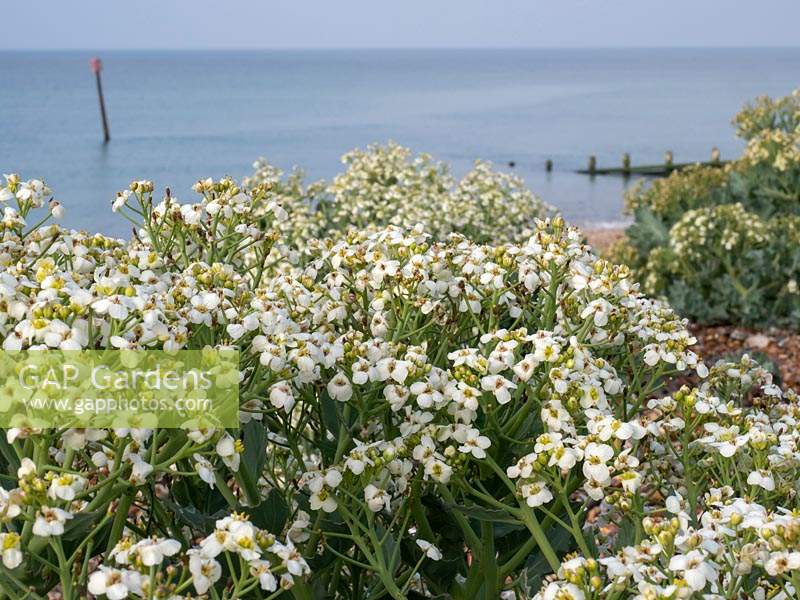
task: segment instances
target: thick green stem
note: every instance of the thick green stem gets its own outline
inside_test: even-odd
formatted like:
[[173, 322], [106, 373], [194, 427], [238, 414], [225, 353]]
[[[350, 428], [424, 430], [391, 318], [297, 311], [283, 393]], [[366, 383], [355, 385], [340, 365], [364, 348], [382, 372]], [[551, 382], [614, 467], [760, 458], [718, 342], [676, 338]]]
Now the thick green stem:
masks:
[[494, 542], [494, 530], [493, 523], [485, 521], [481, 523], [482, 535], [482, 550], [479, 560], [482, 563], [481, 568], [483, 575], [483, 597], [487, 600], [496, 600], [499, 596], [498, 568]]
[[127, 519], [129, 510], [136, 493], [136, 489], [130, 489], [122, 496], [116, 509], [116, 513], [106, 548], [106, 553], [108, 553], [116, 546], [117, 542], [121, 539]]
[[524, 523], [536, 541], [542, 553], [553, 571], [556, 572], [560, 566], [560, 562], [547, 537], [533, 511], [523, 509], [522, 515]]

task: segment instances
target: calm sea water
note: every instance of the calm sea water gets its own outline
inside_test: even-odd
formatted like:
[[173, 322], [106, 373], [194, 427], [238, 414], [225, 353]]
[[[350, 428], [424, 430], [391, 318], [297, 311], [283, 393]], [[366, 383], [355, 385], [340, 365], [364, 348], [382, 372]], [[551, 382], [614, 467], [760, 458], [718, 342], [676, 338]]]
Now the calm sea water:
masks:
[[[580, 224], [607, 224], [620, 222], [624, 182], [617, 178], [589, 178], [573, 173], [594, 153], [600, 164], [619, 164], [622, 152], [630, 152], [635, 163], [661, 161], [665, 150], [673, 149], [676, 161], [707, 159], [712, 146], [719, 146], [724, 158], [737, 154], [742, 146], [734, 137], [729, 119], [745, 101], [759, 94], [786, 94], [799, 84], [800, 49], [639, 49], [635, 50], [439, 50], [199, 52], [103, 52], [103, 77], [112, 136], [111, 144], [102, 145], [96, 94], [86, 52], [0, 53], [0, 171], [45, 178], [68, 209], [67, 225], [124, 235], [129, 228], [109, 211], [110, 200], [133, 179], [149, 178], [185, 201], [194, 196], [188, 187], [201, 176], [247, 175], [255, 158], [262, 155], [285, 170], [300, 164], [312, 178], [329, 177], [339, 171], [339, 156], [350, 148], [391, 139], [449, 162], [458, 175], [466, 171], [475, 158], [488, 159], [505, 168], [509, 160], [534, 191]], [[545, 173], [544, 162], [552, 158], [555, 172]]]

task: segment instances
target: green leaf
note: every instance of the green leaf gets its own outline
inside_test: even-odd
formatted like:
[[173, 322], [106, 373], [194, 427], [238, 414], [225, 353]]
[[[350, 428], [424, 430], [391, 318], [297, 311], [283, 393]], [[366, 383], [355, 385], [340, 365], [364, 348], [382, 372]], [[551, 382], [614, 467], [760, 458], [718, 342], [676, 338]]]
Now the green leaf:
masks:
[[669, 240], [669, 229], [651, 209], [644, 207], [635, 210], [635, 222], [628, 228], [626, 232], [630, 240], [637, 248], [640, 252], [647, 253], [652, 249], [658, 246], [664, 246], [668, 244]]
[[455, 504], [447, 504], [447, 508], [455, 510], [471, 518], [481, 521], [485, 521], [497, 523], [499, 522], [506, 523], [519, 524], [518, 520], [511, 516], [505, 511], [498, 509], [485, 508], [477, 505], [466, 506]]
[[67, 542], [82, 541], [93, 528], [101, 519], [103, 515], [103, 511], [94, 511], [90, 512], [77, 513], [66, 525], [62, 539]]
[[320, 396], [320, 403], [322, 422], [326, 429], [335, 436], [338, 435], [340, 428], [340, 416], [339, 407], [336, 400], [332, 399], [327, 393], [322, 393]]
[[[444, 593], [450, 588], [457, 575], [466, 575], [466, 556], [464, 550], [466, 542], [460, 529], [453, 516], [454, 509], [451, 505], [446, 505], [437, 497], [431, 494], [425, 494], [421, 499], [427, 519], [433, 531], [436, 535], [436, 539], [428, 540], [436, 544], [444, 555], [440, 561], [424, 561], [421, 569], [429, 584], [436, 593]], [[404, 556], [409, 560], [417, 561], [419, 555], [419, 549], [413, 541], [407, 539], [404, 548]]]
[[229, 513], [229, 511], [223, 508], [212, 514], [204, 512], [193, 506], [182, 506], [168, 500], [162, 500], [162, 503], [170, 509], [175, 515], [177, 520], [193, 529], [195, 531], [199, 531], [207, 535], [214, 531], [216, 521]]
[[0, 457], [2, 457], [2, 470], [14, 476], [19, 468], [20, 464], [20, 460], [11, 444], [7, 440], [5, 433], [5, 430], [0, 430]]
[[634, 523], [628, 518], [624, 518], [620, 524], [619, 522], [619, 528], [614, 545], [615, 549], [620, 549], [624, 547], [633, 545], [635, 540], [635, 531], [636, 529]]
[[241, 459], [242, 466], [246, 466], [255, 474], [260, 476], [267, 458], [266, 450], [268, 443], [268, 432], [263, 423], [257, 420], [251, 420], [243, 426], [243, 434], [244, 450]]
[[266, 452], [268, 441], [268, 433], [266, 428], [259, 420], [251, 420], [242, 427], [243, 433], [244, 450], [236, 476], [251, 504], [257, 502], [259, 498], [259, 493], [257, 483], [261, 475], [267, 457]]
[[397, 552], [397, 542], [391, 531], [386, 531], [381, 525], [377, 524], [375, 527], [375, 532], [378, 538], [382, 541], [380, 549], [384, 562], [387, 566], [388, 572], [393, 572], [397, 565], [395, 561], [399, 561], [401, 557], [399, 552]]
[[258, 506], [245, 508], [245, 512], [250, 516], [253, 523], [258, 527], [277, 535], [281, 533], [289, 516], [289, 508], [283, 497], [278, 490], [272, 489]]

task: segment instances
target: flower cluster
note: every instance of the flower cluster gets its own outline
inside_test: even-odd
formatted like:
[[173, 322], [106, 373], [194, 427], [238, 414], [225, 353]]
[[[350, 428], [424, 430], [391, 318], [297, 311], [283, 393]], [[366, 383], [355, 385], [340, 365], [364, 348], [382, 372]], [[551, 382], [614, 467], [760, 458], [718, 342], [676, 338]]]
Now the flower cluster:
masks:
[[523, 241], [533, 233], [535, 219], [553, 214], [554, 210], [532, 194], [518, 177], [496, 171], [487, 163], [478, 161], [470, 172], [457, 183], [446, 165], [425, 154], [413, 156], [411, 150], [390, 142], [386, 146], [374, 145], [364, 150], [354, 150], [344, 155], [342, 161], [346, 169], [329, 183], [319, 182], [303, 187], [301, 173], [295, 172], [284, 182], [279, 171], [262, 159], [255, 163], [256, 173], [244, 182], [246, 187], [268, 185], [277, 200], [292, 216], [283, 229], [282, 243], [302, 252], [308, 243], [322, 237], [340, 237], [350, 231], [376, 230], [391, 224], [408, 228], [421, 223], [436, 240], [445, 240], [450, 233], [462, 233], [474, 241], [502, 243]]
[[303, 577], [310, 572], [309, 566], [289, 538], [284, 544], [270, 534], [254, 526], [246, 515], [234, 513], [216, 521], [214, 531], [184, 552], [189, 562], [181, 566], [170, 565], [164, 568], [163, 563], [181, 550], [181, 543], [175, 539], [149, 538], [139, 540], [130, 532], [125, 532], [122, 539], [107, 553], [113, 566], [102, 565], [89, 576], [87, 590], [98, 596], [105, 595], [109, 598], [124, 598], [129, 596], [147, 598], [166, 593], [174, 596], [192, 587], [197, 594], [204, 595], [222, 578], [223, 568], [220, 561], [223, 557], [231, 571], [238, 574], [233, 591], [234, 596], [246, 596], [254, 590], [269, 592], [292, 589], [295, 577]]
[[745, 140], [749, 140], [760, 135], [765, 130], [782, 130], [787, 132], [796, 131], [800, 123], [800, 90], [795, 90], [789, 95], [773, 99], [767, 95], [757, 98], [755, 102], [749, 104], [735, 116], [734, 123], [737, 128], [737, 134]]
[[391, 143], [386, 146], [370, 146], [365, 151], [354, 150], [347, 153], [341, 158], [346, 170], [335, 177], [327, 188], [330, 198], [327, 217], [333, 230], [379, 228], [391, 223], [406, 226], [428, 221], [454, 185], [454, 181], [445, 164], [434, 161], [429, 154], [413, 155], [409, 149]]
[[285, 178], [282, 171], [271, 165], [263, 158], [257, 160], [253, 165], [254, 171], [253, 175], [243, 180], [242, 187], [252, 192], [263, 191], [268, 201], [261, 203], [256, 212], [259, 217], [268, 216], [270, 203], [276, 203], [291, 217], [278, 222], [277, 227], [280, 234], [273, 249], [269, 264], [279, 268], [287, 263], [296, 265], [309, 243], [324, 236], [327, 230], [325, 215], [318, 209], [321, 202], [326, 201], [326, 183], [322, 181], [305, 184], [303, 172], [295, 169]]
[[[646, 434], [638, 413], [644, 399], [660, 385], [660, 377], [689, 368], [704, 369], [690, 348], [694, 341], [671, 311], [638, 295], [625, 270], [595, 257], [581, 241], [581, 235], [558, 220], [540, 223], [526, 244], [499, 246], [479, 245], [459, 235], [438, 243], [418, 227], [349, 235], [345, 241], [330, 241], [316, 248], [304, 269], [274, 277], [251, 303], [252, 312], [228, 327], [249, 331], [238, 342], [250, 340], [268, 386], [268, 407], [253, 409], [272, 422], [275, 435], [305, 441], [303, 462], [298, 464], [289, 450], [274, 449], [266, 485], [279, 488], [296, 477], [309, 499], [309, 509], [350, 532], [350, 549], [380, 575], [400, 567], [381, 558], [374, 539], [362, 539], [362, 522], [381, 530], [399, 545], [411, 534], [403, 520], [411, 518], [427, 543], [437, 536], [435, 506], [420, 503], [425, 496], [503, 516], [525, 528], [555, 566], [557, 558], [533, 509], [552, 506], [579, 491], [591, 502], [600, 501], [621, 477], [629, 491], [638, 489], [637, 460], [630, 447]], [[381, 580], [394, 597], [407, 585], [430, 592], [459, 586], [459, 575], [470, 578], [468, 564], [452, 565], [448, 578], [435, 580], [401, 568], [403, 586], [396, 590], [396, 574]], [[450, 515], [471, 551], [484, 553], [471, 524], [456, 512]], [[522, 547], [528, 542], [507, 540]]]
[[796, 325], [800, 322], [797, 300], [798, 261], [797, 232], [799, 216], [800, 162], [799, 93], [774, 100], [765, 97], [744, 108], [735, 119], [739, 134], [748, 141], [741, 158], [721, 167], [695, 167], [675, 173], [646, 187], [637, 186], [628, 193], [625, 204], [635, 218], [626, 238], [614, 251], [616, 258], [631, 266], [649, 294], [665, 297], [680, 314], [701, 322], [731, 322], [753, 325], [768, 323]]
[[[800, 402], [792, 391], [785, 395], [770, 382], [769, 374], [745, 357], [740, 363], [722, 363], [713, 368], [700, 388], [683, 388], [671, 396], [650, 400], [648, 433], [639, 449], [643, 474], [640, 498], [627, 492], [622, 481], [622, 494], [606, 499], [594, 527], [599, 541], [610, 530], [605, 552], [593, 556], [568, 555], [555, 574], [546, 578], [537, 598], [721, 598], [790, 598], [796, 595], [800, 565], [800, 522], [789, 506], [795, 504], [797, 418]], [[752, 395], [753, 385], [762, 385], [760, 394]]]
[[[169, 191], [157, 202], [152, 182], [139, 180], [117, 196], [112, 208], [136, 226], [130, 241], [66, 230], [53, 225], [25, 225], [47, 202], [44, 184], [9, 177], [2, 196], [15, 215], [0, 239], [0, 340], [5, 350], [149, 348], [163, 350], [237, 347], [239, 351], [239, 429], [43, 428], [22, 420], [0, 441], [0, 590], [16, 596], [171, 598], [373, 597], [513, 595], [570, 598], [641, 593], [645, 598], [673, 584], [681, 596], [793, 586], [795, 525], [786, 509], [794, 497], [797, 396], [781, 392], [752, 360], [705, 368], [682, 319], [665, 305], [641, 295], [628, 268], [599, 258], [560, 217], [531, 222], [529, 238], [507, 243], [484, 243], [464, 235], [426, 232], [426, 224], [349, 229], [291, 248], [319, 223], [296, 198], [311, 189], [262, 165], [262, 181], [202, 180], [194, 186], [200, 201], [182, 204]], [[487, 212], [526, 198], [515, 182], [480, 166], [454, 190]], [[764, 515], [756, 530], [729, 536], [726, 527], [740, 527], [723, 507]], [[737, 555], [753, 569], [747, 574], [724, 557]], [[696, 388], [680, 387], [687, 376], [699, 381]]]
[[800, 520], [793, 512], [771, 510], [749, 499], [735, 496], [730, 488], [712, 488], [698, 501], [698, 513], [684, 511], [683, 498], [677, 495], [667, 498], [668, 508], [656, 517], [644, 517], [641, 523], [642, 541], [623, 547], [613, 554], [598, 560], [591, 557], [571, 556], [561, 564], [555, 577], [548, 579], [543, 588], [534, 598], [538, 600], [561, 598], [576, 600], [595, 598], [632, 598], [639, 600], [654, 598], [767, 598], [786, 599], [796, 597], [800, 564], [799, 538]]

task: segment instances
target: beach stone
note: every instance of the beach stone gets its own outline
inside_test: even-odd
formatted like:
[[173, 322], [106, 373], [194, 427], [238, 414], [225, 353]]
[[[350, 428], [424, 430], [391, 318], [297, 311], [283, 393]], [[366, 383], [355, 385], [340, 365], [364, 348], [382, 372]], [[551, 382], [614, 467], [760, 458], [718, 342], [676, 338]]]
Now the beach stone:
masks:
[[751, 335], [746, 339], [745, 344], [749, 347], [756, 349], [763, 349], [767, 347], [771, 342], [771, 338], [763, 334], [760, 333]]

